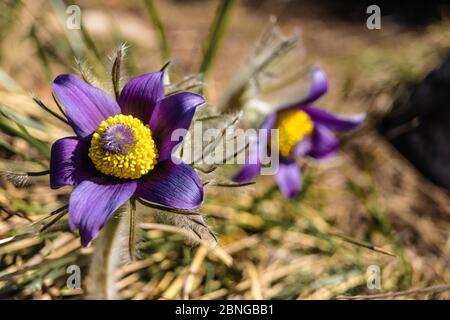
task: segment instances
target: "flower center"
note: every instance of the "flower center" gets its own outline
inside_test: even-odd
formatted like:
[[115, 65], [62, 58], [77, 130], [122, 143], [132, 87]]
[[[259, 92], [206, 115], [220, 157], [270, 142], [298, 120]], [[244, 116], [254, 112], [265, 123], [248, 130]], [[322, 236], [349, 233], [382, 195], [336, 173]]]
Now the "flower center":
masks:
[[310, 135], [312, 133], [314, 126], [313, 122], [307, 113], [303, 111], [294, 109], [282, 111], [277, 116], [276, 128], [279, 129], [279, 146], [280, 154], [285, 157], [291, 157], [293, 149], [296, 144], [306, 136]]
[[92, 136], [89, 152], [89, 156], [97, 170], [105, 174], [125, 179], [137, 179], [146, 174], [153, 169], [157, 162], [158, 153], [150, 128], [142, 123], [140, 120], [130, 115], [116, 115], [105, 120], [99, 126]]

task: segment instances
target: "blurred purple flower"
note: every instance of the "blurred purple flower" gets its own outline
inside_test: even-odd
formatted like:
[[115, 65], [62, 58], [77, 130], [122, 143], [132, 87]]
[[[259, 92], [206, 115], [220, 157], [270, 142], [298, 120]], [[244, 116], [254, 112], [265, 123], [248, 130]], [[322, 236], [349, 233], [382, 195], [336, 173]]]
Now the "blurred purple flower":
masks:
[[148, 201], [179, 209], [193, 209], [199, 207], [203, 200], [203, 187], [197, 174], [192, 167], [184, 163], [174, 164], [171, 159], [171, 151], [181, 141], [171, 141], [171, 135], [174, 130], [181, 128], [188, 129], [197, 107], [205, 102], [203, 97], [194, 93], [182, 92], [164, 96], [163, 72], [153, 72], [134, 78], [125, 85], [117, 102], [101, 90], [86, 83], [76, 76], [67, 74], [60, 75], [54, 80], [52, 88], [55, 97], [64, 110], [70, 124], [77, 136], [61, 138], [52, 145], [50, 167], [50, 181], [52, 189], [68, 185], [76, 186], [69, 198], [69, 225], [72, 230], [79, 228], [82, 246], [86, 246], [95, 238], [99, 231], [116, 210], [132, 197], [138, 197]]
[[[292, 198], [301, 190], [301, 168], [295, 160], [299, 157], [311, 157], [319, 160], [328, 159], [334, 156], [338, 149], [338, 142], [332, 131], [342, 132], [351, 130], [362, 124], [365, 119], [365, 114], [350, 116], [339, 116], [315, 107], [313, 103], [328, 91], [328, 81], [326, 75], [322, 69], [315, 67], [312, 71], [312, 81], [309, 93], [305, 98], [290, 105], [282, 107], [268, 116], [260, 128], [269, 130], [266, 135], [270, 135], [270, 129], [278, 129], [280, 158], [279, 169], [275, 175], [275, 179], [279, 187], [286, 198]], [[233, 180], [238, 183], [243, 183], [251, 181], [260, 173], [261, 165], [260, 158], [270, 140], [268, 136], [263, 141], [259, 141], [250, 147], [250, 154], [249, 159], [256, 159], [256, 163], [247, 162], [234, 176]]]

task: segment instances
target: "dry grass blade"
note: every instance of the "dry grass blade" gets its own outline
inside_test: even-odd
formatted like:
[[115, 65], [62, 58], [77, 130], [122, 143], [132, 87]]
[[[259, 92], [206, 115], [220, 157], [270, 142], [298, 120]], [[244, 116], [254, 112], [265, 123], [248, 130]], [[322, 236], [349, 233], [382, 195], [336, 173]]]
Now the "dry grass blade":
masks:
[[351, 244], [363, 247], [379, 253], [394, 257], [398, 257], [395, 254], [388, 250], [378, 247], [366, 242], [359, 240], [353, 238], [342, 234], [334, 233], [330, 233], [331, 236], [334, 236], [339, 238], [346, 242], [351, 243]]
[[189, 271], [183, 283], [182, 291], [183, 299], [188, 300], [190, 294], [193, 289], [195, 280], [201, 277], [200, 271], [202, 267], [204, 261], [209, 251], [208, 247], [202, 244], [198, 249], [195, 255], [189, 268]]
[[54, 225], [62, 218], [67, 214], [68, 206], [64, 206], [59, 213], [57, 213], [56, 217], [46, 224], [43, 225], [40, 230], [41, 233], [48, 230], [49, 229]]
[[[157, 223], [142, 223], [138, 225], [140, 226], [139, 227], [146, 230], [157, 230], [174, 233], [186, 236], [187, 238], [191, 238], [192, 236], [189, 231], [186, 230], [182, 228], [170, 225]], [[197, 241], [201, 241], [200, 237]]]
[[260, 281], [261, 278], [254, 264], [250, 262], [246, 264], [245, 269], [249, 276], [251, 284], [251, 291], [252, 299], [257, 300], [263, 300], [262, 285]]
[[[140, 223], [139, 227], [145, 230], [156, 230], [173, 233], [177, 234], [182, 235], [191, 240], [192, 236], [188, 230], [175, 226], [166, 224], [154, 223]], [[200, 238], [198, 241], [201, 247], [205, 247], [209, 249], [211, 253], [221, 261], [227, 266], [231, 266], [233, 262], [233, 257], [223, 249], [215, 245], [216, 244], [212, 245], [211, 243]]]
[[5, 219], [8, 219], [14, 216], [17, 216], [31, 222], [33, 220], [27, 216], [27, 215], [22, 212], [13, 210], [11, 210], [2, 205], [0, 205], [0, 211], [6, 212], [5, 213], [9, 216]]
[[[61, 263], [61, 259], [48, 259], [39, 263], [31, 265], [24, 267], [19, 270], [10, 273], [2, 274], [0, 272], [0, 281], [10, 280], [11, 279], [15, 277], [23, 274], [31, 270], [35, 270], [49, 265]], [[76, 256], [66, 256], [65, 259], [69, 261], [74, 261], [76, 258]]]
[[[28, 217], [19, 212], [15, 213], [11, 213], [11, 211], [4, 208], [5, 207], [0, 207], [0, 210], [4, 210], [12, 215], [14, 214], [26, 219], [32, 223], [15, 231], [15, 235], [10, 237], [5, 238], [0, 240], [0, 246], [13, 242], [37, 236], [47, 230], [56, 223], [67, 213], [68, 205], [66, 205], [55, 210], [46, 216], [36, 221], [34, 221]], [[56, 217], [52, 219], [51, 218], [56, 215]], [[50, 218], [51, 220], [47, 222]]]

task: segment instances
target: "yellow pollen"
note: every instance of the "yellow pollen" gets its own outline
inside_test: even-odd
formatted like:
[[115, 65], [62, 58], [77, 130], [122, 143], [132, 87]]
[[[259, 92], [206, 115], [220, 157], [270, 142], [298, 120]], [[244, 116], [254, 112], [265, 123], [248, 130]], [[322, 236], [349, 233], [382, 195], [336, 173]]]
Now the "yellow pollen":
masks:
[[313, 122], [307, 113], [303, 111], [294, 109], [290, 109], [288, 110], [282, 111], [278, 114], [276, 124], [276, 128], [280, 130], [278, 131], [279, 139], [279, 150], [281, 155], [285, 157], [291, 157], [293, 149], [296, 144], [306, 136], [310, 135], [312, 133], [314, 126]]
[[[152, 137], [152, 133], [148, 125], [144, 125], [140, 120], [130, 115], [124, 115], [120, 114], [109, 118], [101, 123], [92, 136], [89, 152], [89, 156], [93, 163], [96, 169], [105, 174], [124, 179], [137, 179], [146, 174], [153, 169], [157, 162], [158, 155], [156, 146]], [[134, 138], [132, 144], [126, 145], [126, 153], [105, 150], [104, 145], [105, 143], [102, 138], [108, 128], [113, 128], [117, 125], [125, 126], [131, 131]]]

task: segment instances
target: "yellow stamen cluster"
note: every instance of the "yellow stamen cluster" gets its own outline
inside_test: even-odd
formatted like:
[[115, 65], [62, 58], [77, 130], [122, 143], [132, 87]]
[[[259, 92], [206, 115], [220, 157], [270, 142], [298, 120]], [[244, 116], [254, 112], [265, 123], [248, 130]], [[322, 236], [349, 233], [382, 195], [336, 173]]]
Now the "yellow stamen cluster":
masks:
[[[146, 174], [153, 169], [157, 162], [158, 155], [156, 146], [152, 137], [152, 133], [148, 125], [144, 125], [140, 120], [130, 115], [117, 115], [107, 119], [101, 123], [93, 135], [91, 141], [91, 145], [89, 151], [89, 156], [97, 170], [107, 175], [111, 175], [119, 178], [128, 179], [137, 179]], [[128, 153], [124, 154], [112, 151], [106, 151], [103, 147], [102, 137], [107, 129], [115, 126], [121, 124], [129, 127], [134, 137], [134, 144], [126, 146]]]
[[280, 154], [285, 157], [291, 157], [294, 146], [302, 139], [312, 133], [314, 126], [313, 122], [307, 113], [303, 111], [294, 109], [288, 109], [290, 110], [281, 111], [277, 117], [276, 128], [280, 130], [278, 131], [279, 139], [279, 146]]

